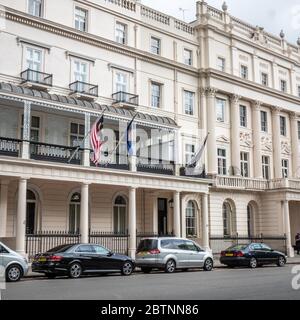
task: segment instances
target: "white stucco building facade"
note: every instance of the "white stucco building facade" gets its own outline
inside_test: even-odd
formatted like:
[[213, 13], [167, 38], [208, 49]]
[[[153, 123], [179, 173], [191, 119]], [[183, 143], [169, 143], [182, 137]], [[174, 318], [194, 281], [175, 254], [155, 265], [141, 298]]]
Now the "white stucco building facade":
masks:
[[[203, 246], [218, 250], [218, 241], [222, 246], [231, 244], [231, 239], [238, 236], [247, 240], [263, 235], [274, 245], [282, 237], [287, 253], [292, 257], [295, 234], [300, 231], [300, 166], [299, 159], [300, 121], [300, 41], [296, 46], [287, 42], [283, 33], [278, 37], [231, 16], [225, 4], [220, 11], [198, 0], [196, 20], [189, 24], [130, 0], [50, 0], [0, 0], [0, 184], [0, 237], [15, 244], [17, 251], [32, 254], [42, 237], [50, 232], [69, 236], [73, 242], [72, 234], [80, 234], [80, 241], [106, 241], [107, 245], [114, 245], [126, 234], [126, 249], [134, 257], [137, 239], [144, 234], [173, 234], [177, 236], [192, 236]], [[87, 137], [92, 123], [104, 112], [104, 132], [103, 164], [96, 168], [90, 161], [90, 146]], [[136, 112], [135, 133], [138, 152], [134, 158], [126, 155], [126, 142], [122, 141], [114, 157], [106, 156], [122, 139], [124, 130]], [[208, 140], [198, 174], [187, 176], [183, 169], [208, 135]], [[69, 164], [68, 160], [79, 144], [81, 148]]]

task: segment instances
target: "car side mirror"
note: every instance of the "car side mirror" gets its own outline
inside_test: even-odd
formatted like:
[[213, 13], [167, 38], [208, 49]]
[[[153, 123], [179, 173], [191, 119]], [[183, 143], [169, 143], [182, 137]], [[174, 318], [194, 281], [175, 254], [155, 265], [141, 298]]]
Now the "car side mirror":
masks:
[[109, 251], [107, 255], [107, 256], [111, 257], [114, 253], [111, 251]]

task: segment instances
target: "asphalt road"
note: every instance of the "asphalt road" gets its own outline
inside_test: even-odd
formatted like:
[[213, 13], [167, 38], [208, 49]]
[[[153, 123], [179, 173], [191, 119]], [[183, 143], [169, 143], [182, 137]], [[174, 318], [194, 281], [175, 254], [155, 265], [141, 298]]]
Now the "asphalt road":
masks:
[[259, 268], [255, 270], [243, 269], [216, 269], [211, 272], [198, 271], [180, 272], [173, 274], [167, 274], [160, 272], [148, 274], [137, 273], [129, 277], [125, 277], [118, 275], [109, 275], [97, 277], [86, 277], [76, 280], [65, 278], [50, 280], [43, 278], [30, 278], [24, 279], [18, 283], [8, 283], [6, 290], [2, 291], [2, 300], [21, 300], [25, 299], [36, 300], [63, 300], [68, 299], [73, 300], [80, 299], [103, 300], [109, 299], [116, 300], [122, 299], [141, 300], [181, 299], [186, 300], [212, 300], [227, 299], [231, 300], [242, 299], [255, 299], [259, 300], [272, 299], [295, 299], [300, 300], [300, 290], [293, 290], [291, 285], [293, 277], [292, 270], [292, 265], [283, 268], [273, 267]]

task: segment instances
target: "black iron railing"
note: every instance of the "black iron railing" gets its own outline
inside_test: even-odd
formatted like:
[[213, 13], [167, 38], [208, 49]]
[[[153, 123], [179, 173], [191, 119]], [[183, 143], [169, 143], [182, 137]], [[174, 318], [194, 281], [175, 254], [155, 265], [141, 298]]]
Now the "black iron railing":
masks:
[[52, 86], [53, 79], [53, 75], [30, 69], [24, 70], [26, 71], [21, 72], [21, 77], [24, 83], [25, 82], [31, 82], [48, 86]]
[[36, 254], [45, 252], [57, 246], [67, 244], [73, 244], [80, 243], [81, 236], [78, 234], [70, 233], [66, 231], [40, 231], [33, 234], [27, 234], [25, 238], [26, 252], [28, 254], [29, 260], [32, 260]]
[[112, 95], [113, 100], [114, 98], [115, 103], [124, 103], [131, 104], [135, 106], [138, 106], [139, 104], [139, 96], [134, 94], [129, 93], [121, 91], [120, 91], [113, 94]]
[[21, 150], [22, 140], [18, 139], [2, 137], [0, 137], [0, 155], [10, 156], [15, 157], [19, 157], [21, 154]]
[[181, 167], [180, 170], [180, 176], [193, 178], [206, 179], [207, 177], [207, 175], [204, 167], [199, 168], [195, 168]]
[[150, 173], [168, 175], [174, 175], [175, 173], [175, 167], [174, 162], [170, 161], [162, 160], [157, 160], [149, 158], [138, 157], [137, 160], [137, 171], [140, 172]]
[[260, 234], [255, 236], [242, 236], [238, 234], [228, 236], [210, 236], [210, 246], [214, 254], [220, 254], [224, 250], [234, 245], [241, 244], [248, 244], [253, 242], [264, 243], [268, 245], [273, 249], [286, 253], [286, 235], [277, 236]]
[[[98, 166], [96, 167], [112, 169], [125, 170], [129, 170], [129, 166], [128, 159], [127, 155], [117, 153], [113, 155], [108, 155], [108, 153], [106, 152], [102, 152], [100, 159], [100, 163], [96, 165]], [[94, 167], [96, 166], [94, 162], [93, 161], [93, 156], [91, 158], [90, 164], [93, 168]], [[92, 150], [91, 149], [91, 154], [93, 155]]]
[[69, 162], [72, 164], [81, 164], [82, 155], [83, 149], [78, 149], [75, 147], [64, 146], [52, 144], [30, 141], [30, 155], [31, 159], [54, 162], [68, 163], [68, 161], [74, 153], [73, 159]]
[[83, 82], [77, 81], [75, 81], [69, 85], [69, 87], [73, 94], [74, 93], [78, 93], [88, 95], [95, 97], [98, 97], [98, 85], [95, 85]]
[[89, 235], [89, 242], [91, 243], [98, 244], [107, 248], [114, 252], [122, 254], [128, 254], [128, 243], [129, 235], [126, 233], [115, 233], [109, 232], [95, 231], [91, 231]]

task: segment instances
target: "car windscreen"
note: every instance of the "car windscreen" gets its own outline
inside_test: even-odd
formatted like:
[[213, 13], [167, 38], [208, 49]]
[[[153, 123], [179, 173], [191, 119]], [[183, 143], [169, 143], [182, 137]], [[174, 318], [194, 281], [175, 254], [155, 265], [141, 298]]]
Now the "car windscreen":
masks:
[[241, 245], [236, 245], [229, 247], [231, 248], [229, 248], [225, 250], [235, 251], [239, 251], [244, 250], [249, 246], [245, 244], [239, 244]]
[[139, 252], [143, 251], [147, 251], [155, 249], [157, 249], [158, 244], [158, 240], [154, 239], [144, 239], [140, 241], [137, 251]]
[[71, 245], [61, 245], [53, 248], [47, 251], [49, 253], [60, 253], [65, 252], [73, 246], [73, 244]]

